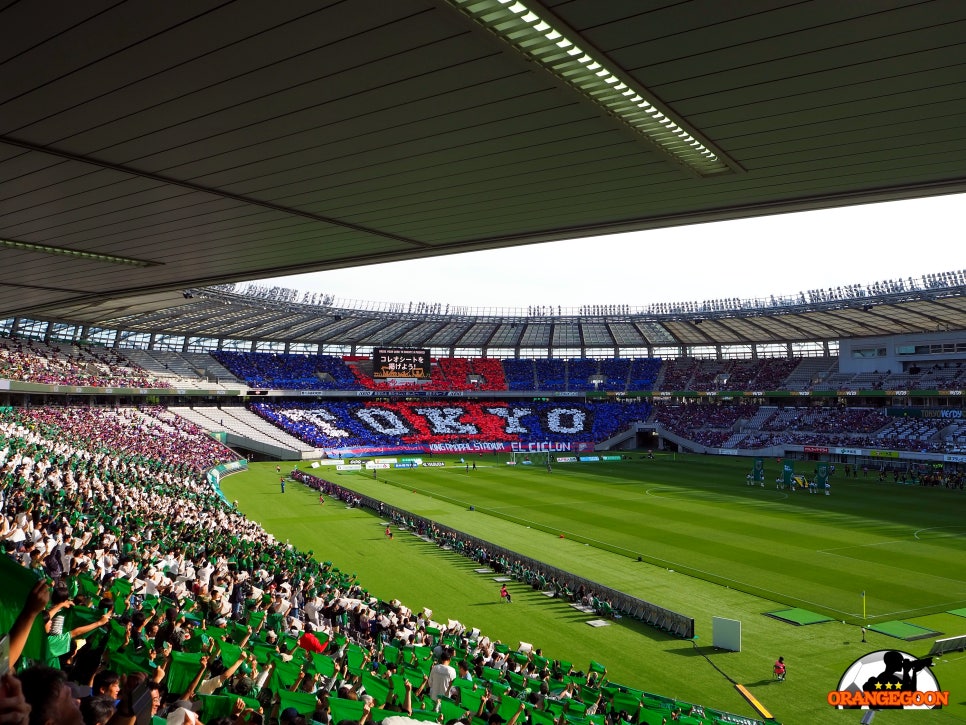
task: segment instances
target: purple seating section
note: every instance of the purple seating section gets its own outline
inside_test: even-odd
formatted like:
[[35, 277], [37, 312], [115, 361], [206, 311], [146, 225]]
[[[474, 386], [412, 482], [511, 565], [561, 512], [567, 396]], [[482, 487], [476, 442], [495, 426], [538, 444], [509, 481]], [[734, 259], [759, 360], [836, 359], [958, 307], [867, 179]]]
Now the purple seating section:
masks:
[[254, 388], [305, 390], [393, 390], [406, 389], [438, 391], [608, 391], [651, 390], [661, 369], [662, 360], [649, 358], [600, 360], [587, 358], [561, 359], [438, 358], [433, 360], [431, 380], [417, 383], [394, 383], [373, 379], [368, 358], [266, 353], [249, 353], [218, 351], [212, 355], [234, 374]]

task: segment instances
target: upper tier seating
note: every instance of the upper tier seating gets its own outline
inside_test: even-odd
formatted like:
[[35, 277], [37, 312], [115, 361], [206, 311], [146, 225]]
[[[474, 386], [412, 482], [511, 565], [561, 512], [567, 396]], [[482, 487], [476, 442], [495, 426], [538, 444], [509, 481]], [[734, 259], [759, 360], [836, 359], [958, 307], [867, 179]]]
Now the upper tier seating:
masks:
[[45, 384], [121, 388], [167, 388], [172, 387], [168, 381], [157, 378], [111, 349], [69, 344], [49, 344], [29, 339], [0, 337], [0, 378]]

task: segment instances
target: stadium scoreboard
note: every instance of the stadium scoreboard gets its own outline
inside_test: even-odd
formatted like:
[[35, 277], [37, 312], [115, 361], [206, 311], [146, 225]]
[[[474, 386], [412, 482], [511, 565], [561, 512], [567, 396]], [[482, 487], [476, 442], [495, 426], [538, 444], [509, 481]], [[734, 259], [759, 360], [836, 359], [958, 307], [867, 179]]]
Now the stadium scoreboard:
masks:
[[407, 378], [430, 379], [430, 355], [428, 349], [405, 348], [377, 348], [373, 348], [373, 378], [377, 379], [396, 378]]

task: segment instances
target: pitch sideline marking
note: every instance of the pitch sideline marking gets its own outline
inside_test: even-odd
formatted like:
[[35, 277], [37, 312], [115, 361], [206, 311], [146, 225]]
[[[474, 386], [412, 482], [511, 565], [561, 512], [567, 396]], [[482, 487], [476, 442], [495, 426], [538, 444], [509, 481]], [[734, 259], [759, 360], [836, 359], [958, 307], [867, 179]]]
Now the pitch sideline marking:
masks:
[[[842, 550], [870, 547], [884, 545], [895, 543], [910, 543], [910, 540], [902, 539], [871, 543], [829, 548], [816, 550], [816, 553], [830, 553]], [[839, 556], [843, 556], [847, 558], [855, 558], [839, 554], [833, 554]]]
[[938, 530], [955, 529], [960, 529], [965, 530], [961, 533], [954, 533], [941, 538], [957, 538], [966, 537], [966, 526], [962, 525], [951, 525], [945, 526], [929, 527], [917, 530], [913, 534], [915, 539], [921, 540], [919, 534], [925, 532]]
[[[676, 489], [665, 487], [657, 487], [653, 488], [645, 489], [645, 494], [661, 498], [660, 492], [666, 491], [678, 492], [678, 489]], [[787, 499], [790, 496], [786, 493], [778, 492], [779, 500]], [[709, 492], [715, 495], [726, 496], [726, 493], [721, 493], [714, 491], [716, 492]], [[688, 497], [690, 494], [686, 491], [681, 491], [684, 497]], [[769, 501], [765, 501], [764, 503], [769, 503]]]

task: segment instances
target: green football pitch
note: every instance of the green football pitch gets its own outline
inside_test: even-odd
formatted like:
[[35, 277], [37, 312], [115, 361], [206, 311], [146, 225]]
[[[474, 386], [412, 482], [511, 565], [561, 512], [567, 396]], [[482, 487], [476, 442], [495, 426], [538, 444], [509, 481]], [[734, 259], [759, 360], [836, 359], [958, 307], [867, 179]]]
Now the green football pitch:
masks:
[[[667, 454], [648, 461], [636, 454], [621, 462], [557, 464], [549, 474], [542, 466], [506, 465], [506, 456], [467, 457], [478, 465], [475, 471], [448, 456], [444, 467], [380, 470], [376, 481], [369, 473], [338, 473], [326, 466], [312, 471], [342, 486], [695, 618], [696, 642], [674, 640], [626, 618], [598, 630], [585, 624], [590, 617], [517, 584], [512, 607], [500, 607], [493, 578], [474, 573], [475, 564], [401, 532], [389, 543], [376, 518], [333, 502], [323, 505], [305, 488], [293, 483], [282, 496], [273, 464], [260, 464], [223, 482], [225, 495], [274, 534], [358, 574], [369, 591], [383, 599], [398, 598], [412, 608], [430, 607], [440, 621], [452, 618], [509, 642], [528, 641], [543, 647], [548, 655], [575, 661], [581, 667], [592, 658], [608, 665], [611, 679], [649, 691], [753, 716], [731, 681], [743, 683], [786, 724], [858, 721], [826, 705], [825, 696], [854, 658], [876, 649], [901, 649], [921, 657], [933, 640], [907, 641], [869, 630], [862, 644], [859, 626], [901, 619], [948, 636], [966, 634], [966, 619], [946, 612], [966, 607], [966, 493], [835, 476], [830, 496], [776, 489], [777, 462], [766, 463], [766, 487], [746, 486], [749, 460]], [[934, 672], [955, 705], [941, 712], [919, 713], [922, 722], [965, 722], [966, 690], [966, 655], [955, 651], [938, 659]], [[714, 615], [742, 621], [742, 652], [718, 652], [711, 646]], [[764, 613], [798, 608], [835, 621], [798, 627]], [[788, 680], [778, 688], [771, 683], [770, 664], [781, 653], [790, 663]], [[797, 461], [796, 472], [810, 472], [811, 465]], [[881, 713], [878, 722], [889, 722], [896, 713]]]

